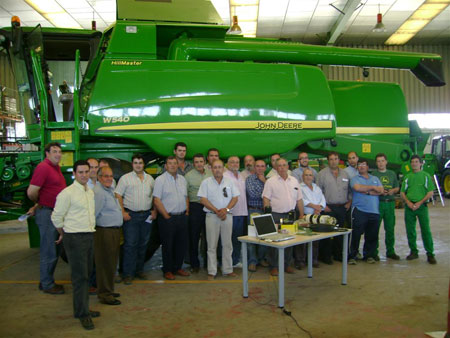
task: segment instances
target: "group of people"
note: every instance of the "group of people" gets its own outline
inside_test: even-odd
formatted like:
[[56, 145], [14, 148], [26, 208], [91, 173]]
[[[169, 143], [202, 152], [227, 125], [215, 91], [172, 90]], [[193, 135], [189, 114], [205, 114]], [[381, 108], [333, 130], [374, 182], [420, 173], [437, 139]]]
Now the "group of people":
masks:
[[[167, 157], [162, 174], [155, 179], [145, 172], [145, 159], [139, 154], [132, 156], [132, 171], [122, 176], [116, 184], [113, 171], [107, 161], [92, 158], [76, 161], [73, 166], [74, 183], [67, 187], [59, 165], [62, 156], [61, 147], [57, 142], [45, 146], [46, 159], [36, 167], [27, 192], [30, 199], [37, 204], [29, 211], [35, 214], [40, 233], [40, 290], [50, 294], [64, 294], [64, 287], [55, 283], [54, 274], [62, 241], [71, 268], [74, 315], [86, 329], [94, 329], [92, 318], [101, 314], [89, 309], [89, 282], [95, 265], [98, 301], [110, 305], [120, 305], [119, 294], [114, 291], [114, 280], [117, 272], [122, 232], [123, 242], [120, 269], [123, 283], [129, 286], [135, 278], [146, 279], [144, 265], [152, 227], [157, 227], [162, 248], [163, 275], [168, 281], [200, 271], [199, 244], [201, 237], [206, 243], [206, 261], [208, 280], [212, 280], [217, 276], [219, 264], [223, 277], [237, 277], [232, 268], [242, 267], [239, 237], [245, 235], [251, 214], [271, 213], [276, 223], [285, 218], [301, 218], [306, 214], [326, 214], [335, 217], [339, 226], [353, 228], [348, 264], [355, 264], [358, 258], [374, 264], [378, 259], [378, 229], [383, 220], [386, 234], [386, 257], [396, 260], [401, 259], [394, 251], [395, 195], [399, 192], [406, 203], [405, 220], [410, 250], [407, 260], [418, 259], [415, 224], [418, 217], [429, 264], [436, 264], [426, 202], [433, 195], [434, 185], [430, 176], [421, 170], [421, 159], [417, 155], [411, 158], [412, 171], [404, 179], [400, 190], [396, 174], [386, 168], [387, 158], [383, 153], [376, 156], [377, 169], [370, 174], [367, 160], [359, 160], [355, 151], [348, 154], [348, 168], [339, 168], [339, 155], [333, 151], [327, 155], [328, 166], [318, 172], [309, 165], [308, 153], [303, 152], [298, 155], [298, 168], [290, 172], [288, 161], [277, 154], [270, 156], [271, 170], [267, 173], [266, 161], [247, 155], [244, 159], [244, 170], [240, 172], [240, 160], [238, 156], [229, 156], [225, 167], [218, 149], [209, 149], [206, 157], [199, 153], [194, 155], [192, 163], [186, 161], [187, 144], [179, 142], [174, 145], [174, 155]], [[248, 270], [254, 272], [259, 266], [268, 266], [271, 275], [278, 276], [277, 249], [248, 244]], [[314, 242], [313, 263], [317, 268], [319, 259], [328, 264], [342, 259], [342, 237]], [[306, 252], [304, 244], [285, 250], [285, 273], [294, 273], [294, 267], [301, 269], [306, 266]], [[365, 238], [362, 256], [358, 251], [363, 233]], [[190, 272], [182, 267], [186, 260], [190, 265]]]

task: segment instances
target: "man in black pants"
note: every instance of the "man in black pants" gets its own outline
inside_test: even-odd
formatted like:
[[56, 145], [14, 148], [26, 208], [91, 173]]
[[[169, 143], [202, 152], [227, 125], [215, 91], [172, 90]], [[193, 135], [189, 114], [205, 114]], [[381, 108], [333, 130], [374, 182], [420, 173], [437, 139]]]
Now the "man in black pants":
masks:
[[73, 172], [75, 176], [75, 180], [73, 184], [63, 190], [57, 197], [55, 207], [51, 217], [53, 223], [59, 233], [58, 244], [63, 240], [65, 249], [71, 269], [71, 273], [73, 290], [73, 299], [74, 317], [79, 318], [82, 325], [85, 329], [90, 330], [94, 328], [91, 317], [97, 317], [101, 314], [96, 311], [89, 311], [89, 277], [92, 272], [93, 266], [93, 243], [95, 228], [95, 211], [94, 194], [92, 190], [88, 188], [87, 184], [90, 168], [88, 162], [84, 160], [78, 160], [73, 167]]

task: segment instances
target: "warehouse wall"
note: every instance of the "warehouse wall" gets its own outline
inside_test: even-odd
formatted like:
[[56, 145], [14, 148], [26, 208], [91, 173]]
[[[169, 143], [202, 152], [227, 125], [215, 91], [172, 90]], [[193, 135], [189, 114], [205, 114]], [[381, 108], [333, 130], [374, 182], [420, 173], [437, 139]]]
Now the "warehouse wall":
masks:
[[[442, 87], [427, 87], [410, 72], [406, 70], [370, 68], [368, 78], [363, 77], [361, 68], [353, 67], [333, 66], [323, 68], [328, 78], [332, 80], [351, 80], [389, 82], [397, 83], [402, 87], [410, 114], [435, 113], [450, 113], [450, 88], [449, 84]], [[428, 46], [344, 46], [346, 47], [376, 49], [407, 52], [434, 53], [441, 55], [443, 60], [444, 76], [446, 82], [449, 83], [450, 79], [450, 46], [435, 46], [432, 45]]]

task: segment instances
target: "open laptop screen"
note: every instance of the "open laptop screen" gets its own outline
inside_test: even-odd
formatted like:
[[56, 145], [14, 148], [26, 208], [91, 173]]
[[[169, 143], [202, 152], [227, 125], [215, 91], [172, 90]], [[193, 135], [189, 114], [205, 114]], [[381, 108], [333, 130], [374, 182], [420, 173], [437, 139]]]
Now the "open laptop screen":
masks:
[[257, 231], [258, 236], [277, 233], [276, 227], [273, 219], [271, 214], [263, 214], [265, 215], [255, 216], [253, 217], [253, 221]]

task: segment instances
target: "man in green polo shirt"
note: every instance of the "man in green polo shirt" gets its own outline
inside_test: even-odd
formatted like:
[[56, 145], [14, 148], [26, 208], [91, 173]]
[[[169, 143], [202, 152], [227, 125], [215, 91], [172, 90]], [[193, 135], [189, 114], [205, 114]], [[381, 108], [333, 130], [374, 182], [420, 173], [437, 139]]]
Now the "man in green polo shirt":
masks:
[[[394, 229], [395, 225], [395, 194], [399, 192], [399, 185], [397, 175], [393, 171], [386, 168], [388, 162], [385, 154], [380, 153], [376, 155], [376, 163], [378, 170], [374, 170], [372, 174], [380, 179], [384, 189], [384, 193], [379, 196], [380, 226], [382, 221], [384, 221], [386, 253], [386, 257], [395, 260], [399, 260], [400, 258], [395, 252], [394, 246], [395, 242], [395, 233]], [[378, 241], [377, 246], [376, 254], [378, 254]]]
[[418, 259], [418, 252], [416, 244], [416, 218], [418, 218], [421, 230], [422, 239], [428, 258], [428, 263], [432, 264], [436, 264], [436, 260], [434, 256], [433, 241], [429, 223], [429, 216], [428, 212], [427, 201], [433, 196], [433, 192], [435, 188], [434, 182], [429, 174], [421, 170], [422, 159], [417, 155], [411, 156], [411, 165], [412, 171], [406, 175], [403, 181], [401, 189], [401, 198], [406, 202], [405, 213], [405, 222], [407, 233], [409, 247], [411, 252], [406, 258], [408, 260]]

